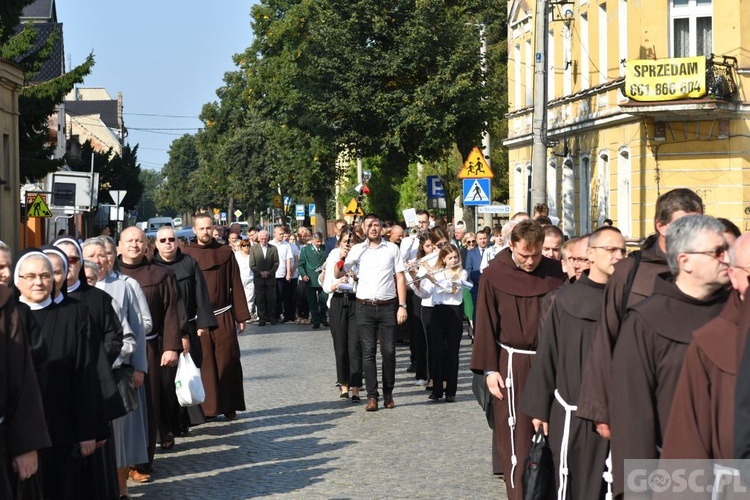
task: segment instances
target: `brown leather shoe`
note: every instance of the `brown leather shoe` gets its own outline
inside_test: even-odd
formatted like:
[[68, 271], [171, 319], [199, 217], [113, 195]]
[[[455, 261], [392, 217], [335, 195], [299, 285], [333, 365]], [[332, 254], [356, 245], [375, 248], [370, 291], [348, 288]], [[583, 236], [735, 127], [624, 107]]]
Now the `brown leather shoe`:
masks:
[[394, 402], [393, 398], [391, 394], [386, 394], [388, 395], [384, 395], [384, 407], [387, 409], [393, 409], [395, 405]]
[[140, 472], [134, 469], [130, 469], [129, 474], [129, 479], [135, 482], [140, 483], [144, 483], [151, 482], [151, 478], [150, 474]]
[[378, 402], [377, 398], [373, 397], [369, 398], [367, 403], [365, 407], [365, 410], [369, 412], [376, 411], [378, 411]]

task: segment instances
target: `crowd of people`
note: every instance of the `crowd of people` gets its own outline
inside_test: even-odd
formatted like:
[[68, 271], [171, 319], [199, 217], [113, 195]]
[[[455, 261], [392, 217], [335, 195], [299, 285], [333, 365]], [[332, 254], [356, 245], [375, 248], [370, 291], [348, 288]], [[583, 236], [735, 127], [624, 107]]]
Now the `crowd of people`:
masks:
[[[536, 431], [548, 436], [556, 467], [550, 494], [561, 499], [597, 499], [624, 494], [624, 459], [666, 458], [722, 459], [750, 455], [750, 394], [735, 382], [750, 370], [743, 305], [750, 271], [750, 238], [729, 221], [704, 215], [701, 198], [689, 189], [676, 189], [658, 197], [653, 234], [629, 255], [624, 235], [608, 221], [591, 233], [567, 239], [541, 204], [532, 216], [518, 212], [505, 225], [469, 232], [461, 220], [450, 226], [420, 209], [413, 229], [369, 214], [353, 225], [338, 219], [331, 238], [302, 227], [295, 233], [285, 226], [242, 232], [236, 224], [220, 235], [207, 214], [193, 217], [194, 242], [180, 240], [171, 226], [162, 227], [152, 240], [136, 227], [124, 229], [117, 242], [107, 235], [82, 240], [61, 234], [50, 246], [25, 249], [15, 255], [0, 241], [0, 372], [6, 466], [0, 474], [0, 497], [40, 490], [45, 498], [129, 499], [128, 481], [150, 482], [157, 446], [168, 451], [191, 427], [219, 417], [232, 421], [245, 406], [238, 334], [252, 321], [260, 327], [286, 322], [331, 328], [339, 399], [359, 403], [364, 398], [366, 412], [395, 408], [396, 342], [408, 343], [414, 384], [426, 388], [428, 404], [457, 401], [460, 344], [466, 329], [473, 345], [470, 367], [492, 396], [492, 471], [504, 478], [509, 499], [522, 499], [522, 472]], [[180, 356], [189, 356], [200, 369], [206, 395], [202, 404], [184, 408], [178, 404], [173, 384]], [[379, 378], [376, 357], [379, 343], [382, 361]]]

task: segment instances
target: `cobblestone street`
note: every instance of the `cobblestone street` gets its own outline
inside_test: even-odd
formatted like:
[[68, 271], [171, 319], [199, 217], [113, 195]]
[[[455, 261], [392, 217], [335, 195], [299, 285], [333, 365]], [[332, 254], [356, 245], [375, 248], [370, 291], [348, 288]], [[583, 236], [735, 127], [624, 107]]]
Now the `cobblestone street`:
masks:
[[394, 393], [395, 409], [378, 411], [370, 414], [364, 411], [364, 402], [356, 404], [338, 398], [332, 342], [329, 329], [311, 330], [309, 325], [288, 324], [260, 327], [253, 323], [240, 338], [244, 373], [245, 395], [248, 409], [231, 422], [221, 417], [205, 425], [192, 428], [188, 437], [178, 439], [174, 450], [157, 453], [152, 484], [130, 484], [132, 497], [148, 499], [236, 499], [252, 497], [329, 498], [505, 498], [503, 481], [491, 475], [490, 431], [471, 393], [471, 375], [468, 369], [471, 347], [466, 336], [462, 345], [459, 390], [455, 404], [429, 402], [424, 387], [415, 386], [413, 374], [405, 372], [409, 362], [409, 347], [397, 345], [397, 375]]

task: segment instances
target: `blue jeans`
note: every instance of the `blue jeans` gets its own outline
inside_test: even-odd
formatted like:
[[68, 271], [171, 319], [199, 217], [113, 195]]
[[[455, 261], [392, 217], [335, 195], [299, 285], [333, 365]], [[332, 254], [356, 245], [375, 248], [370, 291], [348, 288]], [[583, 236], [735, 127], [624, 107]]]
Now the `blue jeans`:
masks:
[[383, 394], [388, 395], [392, 393], [395, 381], [395, 366], [396, 362], [394, 337], [396, 325], [396, 314], [398, 305], [395, 303], [381, 306], [377, 306], [358, 303], [356, 312], [357, 324], [360, 333], [363, 355], [363, 370], [368, 398], [379, 398], [376, 359], [377, 340], [379, 335], [381, 345], [383, 390]]

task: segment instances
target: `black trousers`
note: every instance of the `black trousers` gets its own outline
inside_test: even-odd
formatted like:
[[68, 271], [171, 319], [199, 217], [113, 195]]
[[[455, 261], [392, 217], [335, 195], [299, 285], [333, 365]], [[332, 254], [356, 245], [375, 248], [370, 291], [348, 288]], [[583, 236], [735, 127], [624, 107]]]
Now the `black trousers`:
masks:
[[409, 324], [410, 332], [410, 344], [411, 361], [415, 368], [415, 379], [428, 379], [428, 362], [427, 341], [422, 319], [421, 312], [422, 308], [421, 304], [422, 300], [419, 296], [410, 291], [407, 295], [407, 305], [411, 307], [407, 310], [408, 316], [407, 323]]
[[356, 320], [356, 313], [358, 305], [353, 294], [334, 293], [331, 299], [331, 306], [329, 311], [331, 334], [333, 339], [337, 376], [337, 381], [343, 385], [359, 388], [362, 386], [362, 346]]
[[427, 349], [427, 361], [428, 367], [426, 380], [434, 378], [435, 366], [435, 361], [433, 357], [432, 342], [430, 335], [430, 333], [433, 317], [434, 307], [430, 306], [423, 306], [421, 309], [421, 318], [424, 331], [424, 338], [426, 339]]
[[256, 304], [259, 321], [264, 322], [271, 320], [276, 322], [276, 278], [272, 276], [265, 278], [257, 276], [254, 279], [256, 298]]
[[357, 324], [361, 337], [363, 356], [363, 369], [368, 398], [379, 398], [376, 358], [377, 341], [379, 336], [381, 348], [382, 364], [383, 392], [385, 396], [392, 393], [395, 382], [395, 339], [397, 305], [395, 301], [391, 304], [378, 306], [357, 303]]
[[434, 360], [434, 369], [433, 376], [434, 384], [432, 394], [439, 397], [443, 397], [443, 382], [446, 381], [445, 396], [455, 396], [457, 391], [460, 343], [463, 331], [463, 305], [436, 305], [433, 309], [433, 316], [430, 328], [430, 344]]
[[319, 325], [327, 322], [327, 302], [328, 296], [321, 287], [311, 287], [306, 284], [305, 289], [307, 302], [311, 318], [314, 325]]
[[288, 281], [284, 278], [276, 278], [276, 317], [278, 318], [283, 314], [285, 321], [293, 321], [296, 317], [294, 299], [295, 291], [297, 287], [298, 278], [294, 278]]
[[301, 279], [298, 279], [294, 295], [294, 300], [298, 319], [299, 318], [306, 319], [310, 317], [310, 310], [308, 290], [308, 283]]

